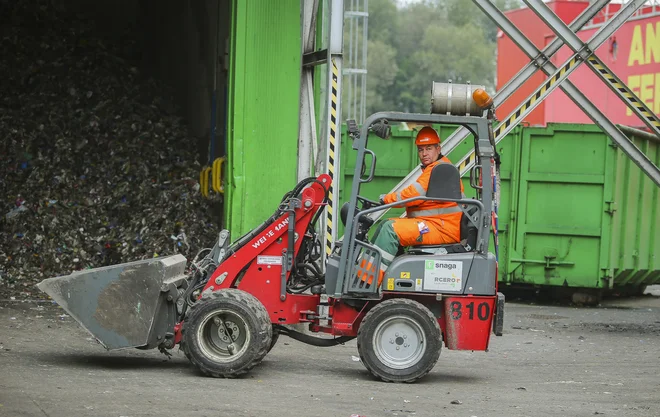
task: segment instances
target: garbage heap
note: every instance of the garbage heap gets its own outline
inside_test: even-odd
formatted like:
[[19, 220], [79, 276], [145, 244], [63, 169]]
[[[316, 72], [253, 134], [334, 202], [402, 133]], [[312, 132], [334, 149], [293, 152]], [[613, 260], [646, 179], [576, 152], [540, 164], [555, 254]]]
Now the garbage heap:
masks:
[[121, 54], [132, 45], [126, 38], [117, 46], [94, 36], [93, 23], [55, 9], [47, 2], [0, 2], [0, 116], [0, 288], [0, 299], [43, 298], [34, 284], [45, 278], [69, 274], [73, 271], [180, 253], [191, 259], [202, 248], [214, 244], [218, 229], [209, 202], [200, 197], [198, 180], [199, 167], [196, 140], [188, 134], [185, 124], [177, 117], [172, 103], [163, 97], [165, 89], [146, 77]]

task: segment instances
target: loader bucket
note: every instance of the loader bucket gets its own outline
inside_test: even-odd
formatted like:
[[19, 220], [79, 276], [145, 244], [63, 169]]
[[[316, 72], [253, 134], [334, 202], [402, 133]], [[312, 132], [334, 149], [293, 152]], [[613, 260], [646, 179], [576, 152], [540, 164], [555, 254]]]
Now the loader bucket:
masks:
[[40, 290], [46, 293], [101, 343], [107, 350], [134, 347], [155, 347], [165, 336], [165, 332], [173, 327], [174, 305], [177, 284], [185, 279], [186, 258], [178, 254], [173, 256], [144, 260], [75, 272], [70, 275], [46, 279], [37, 285]]

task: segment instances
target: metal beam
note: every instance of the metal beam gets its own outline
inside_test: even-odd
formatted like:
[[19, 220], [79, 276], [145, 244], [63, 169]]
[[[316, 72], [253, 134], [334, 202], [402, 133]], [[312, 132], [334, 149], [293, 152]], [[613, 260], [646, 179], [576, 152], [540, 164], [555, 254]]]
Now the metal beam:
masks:
[[310, 66], [314, 66], [324, 64], [327, 62], [328, 51], [326, 49], [304, 54], [302, 59], [304, 67]]
[[326, 145], [325, 154], [325, 172], [333, 179], [330, 187], [328, 205], [321, 220], [321, 233], [325, 238], [324, 250], [322, 260], [330, 254], [334, 246], [337, 236], [337, 223], [339, 218], [338, 195], [340, 175], [341, 96], [343, 57], [342, 59], [343, 41], [343, 0], [329, 0], [329, 22], [327, 66], [327, 86], [326, 109], [323, 124], [323, 133]]
[[[660, 137], [660, 120], [646, 104], [642, 101], [594, 54], [587, 59], [587, 64], [592, 71], [601, 78], [610, 89], [654, 132]], [[564, 22], [558, 17], [540, 0], [523, 0], [551, 29], [560, 38], [574, 51], [576, 52], [584, 48], [584, 42], [564, 24]]]
[[309, 1], [301, 0], [301, 31], [303, 62], [303, 66], [301, 74], [299, 113], [298, 163], [297, 172], [297, 176], [298, 182], [312, 175], [313, 158], [316, 153], [314, 151], [316, 147], [317, 140], [316, 131], [316, 119], [314, 105], [313, 82], [312, 75], [313, 67], [306, 67], [304, 64], [304, 56], [314, 50], [316, 25], [316, 17], [318, 13], [319, 0]]
[[[592, 120], [606, 132], [610, 137], [656, 184], [660, 186], [660, 170], [606, 117], [568, 80], [565, 86], [560, 86]], [[533, 57], [538, 54], [538, 49], [526, 40], [523, 34], [495, 7], [487, 0], [472, 0], [489, 9], [487, 13], [503, 31], [519, 45], [528, 56]], [[619, 12], [608, 24], [603, 26], [591, 39], [585, 47], [593, 51], [609, 37], [617, 28], [621, 26], [634, 11], [643, 4], [645, 0], [634, 0], [621, 8]], [[515, 114], [522, 108], [532, 106], [535, 97], [552, 79], [545, 83], [533, 94], [496, 129], [496, 142], [500, 141], [510, 129], [505, 125], [514, 126], [523, 118]], [[469, 156], [459, 163], [462, 173], [469, 170]], [[546, 74], [556, 70], [553, 64], [548, 61], [542, 68]], [[574, 55], [568, 62], [575, 59]]]

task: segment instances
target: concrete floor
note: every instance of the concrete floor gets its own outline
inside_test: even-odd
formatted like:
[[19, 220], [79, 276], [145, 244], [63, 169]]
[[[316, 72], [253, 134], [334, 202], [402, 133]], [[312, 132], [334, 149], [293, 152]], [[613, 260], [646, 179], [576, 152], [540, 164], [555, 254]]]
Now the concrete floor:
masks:
[[156, 351], [127, 350], [107, 352], [58, 307], [47, 303], [6, 301], [0, 304], [0, 416], [183, 416], [412, 416], [660, 416], [660, 291], [651, 288], [651, 294], [633, 299], [603, 301], [600, 307], [584, 308], [536, 305], [532, 303], [506, 303], [505, 336], [492, 338], [490, 352], [461, 352], [444, 350], [436, 368], [426, 378], [415, 384], [390, 384], [374, 381], [358, 360], [355, 342], [332, 348], [310, 347], [283, 336], [262, 364], [245, 377], [237, 380], [214, 379], [200, 376], [178, 349], [170, 360]]

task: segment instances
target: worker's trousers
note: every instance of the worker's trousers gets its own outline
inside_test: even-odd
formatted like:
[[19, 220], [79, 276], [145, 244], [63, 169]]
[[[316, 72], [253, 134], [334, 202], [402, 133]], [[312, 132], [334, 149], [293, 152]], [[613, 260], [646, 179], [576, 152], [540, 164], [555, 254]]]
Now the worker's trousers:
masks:
[[395, 231], [393, 225], [395, 221], [391, 219], [383, 222], [375, 232], [373, 244], [379, 249], [381, 260], [380, 265], [373, 265], [374, 261], [374, 257], [367, 254], [362, 256], [360, 266], [366, 273], [358, 272], [358, 276], [369, 285], [371, 285], [376, 275], [378, 277], [377, 281], [380, 286], [385, 272], [393, 260], [399, 248], [399, 238]]
[[[374, 235], [373, 245], [377, 247], [381, 256], [381, 265], [374, 265], [374, 257], [368, 254], [363, 254], [360, 263], [360, 267], [364, 272], [358, 272], [358, 277], [370, 285], [376, 275], [379, 286], [382, 282], [383, 276], [393, 260], [401, 246], [408, 246], [453, 243], [458, 242], [460, 234], [458, 223], [460, 219], [460, 215], [454, 219], [436, 218], [405, 218], [389, 219], [382, 223]], [[456, 236], [450, 236], [452, 230]]]

